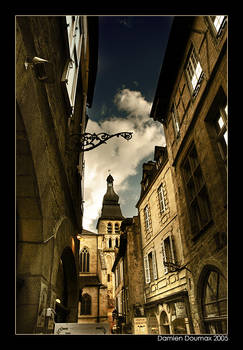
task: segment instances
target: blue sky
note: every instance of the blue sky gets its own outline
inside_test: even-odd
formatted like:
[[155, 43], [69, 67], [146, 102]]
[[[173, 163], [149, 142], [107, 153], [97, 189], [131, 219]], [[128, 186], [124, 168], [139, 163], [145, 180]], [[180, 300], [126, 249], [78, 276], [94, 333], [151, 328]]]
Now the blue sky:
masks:
[[96, 232], [95, 228], [102, 204], [103, 197], [106, 191], [106, 178], [110, 171], [114, 179], [114, 189], [119, 196], [122, 212], [125, 217], [130, 217], [137, 214], [136, 204], [139, 198], [143, 162], [153, 159], [154, 146], [159, 145], [166, 145], [162, 125], [152, 120], [149, 115], [155, 92], [173, 18], [168, 16], [99, 16], [99, 49], [98, 68], [92, 108], [88, 110], [89, 120], [87, 127], [87, 132], [106, 132], [112, 134], [123, 131], [133, 131], [133, 140], [127, 141], [121, 138], [115, 138], [110, 140], [105, 144], [85, 153], [85, 174], [84, 185], [85, 189], [84, 218], [84, 228]]

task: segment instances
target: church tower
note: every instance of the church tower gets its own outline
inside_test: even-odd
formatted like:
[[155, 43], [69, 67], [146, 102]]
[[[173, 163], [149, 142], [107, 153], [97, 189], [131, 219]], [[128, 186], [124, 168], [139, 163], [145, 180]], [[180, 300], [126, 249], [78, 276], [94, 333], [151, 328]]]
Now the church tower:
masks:
[[108, 314], [110, 314], [110, 318], [115, 305], [114, 301], [115, 283], [115, 279], [112, 272], [112, 267], [115, 260], [115, 250], [119, 247], [120, 241], [120, 227], [121, 223], [124, 218], [122, 214], [119, 202], [119, 196], [115, 192], [113, 186], [114, 178], [110, 175], [106, 178], [107, 184], [107, 190], [103, 198], [102, 208], [101, 215], [98, 220], [96, 227], [98, 231], [98, 254], [100, 255], [100, 259], [103, 263], [102, 272], [103, 277], [102, 280], [106, 279], [108, 302]]

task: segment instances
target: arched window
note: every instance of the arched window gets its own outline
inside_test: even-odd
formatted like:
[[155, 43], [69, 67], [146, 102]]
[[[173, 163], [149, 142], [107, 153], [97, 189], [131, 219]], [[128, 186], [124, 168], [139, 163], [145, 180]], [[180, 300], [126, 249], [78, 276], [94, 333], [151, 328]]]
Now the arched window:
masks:
[[112, 248], [112, 239], [110, 237], [108, 241], [109, 248]]
[[85, 294], [81, 296], [81, 302], [80, 315], [91, 315], [91, 296], [89, 294], [85, 293]]
[[90, 256], [88, 249], [86, 248], [87, 247], [83, 248], [80, 254], [80, 272], [89, 272], [89, 268]]
[[117, 247], [118, 249], [119, 245], [119, 241], [117, 237], [115, 240], [115, 247]]
[[203, 284], [202, 305], [202, 310], [204, 323], [206, 332], [212, 334], [216, 334], [227, 333], [227, 284], [225, 279], [223, 275], [215, 268], [207, 271]]
[[113, 224], [109, 223], [107, 225], [107, 233], [110, 234], [112, 233], [112, 225]]
[[118, 223], [115, 223], [115, 234], [119, 234], [120, 232], [120, 228]]

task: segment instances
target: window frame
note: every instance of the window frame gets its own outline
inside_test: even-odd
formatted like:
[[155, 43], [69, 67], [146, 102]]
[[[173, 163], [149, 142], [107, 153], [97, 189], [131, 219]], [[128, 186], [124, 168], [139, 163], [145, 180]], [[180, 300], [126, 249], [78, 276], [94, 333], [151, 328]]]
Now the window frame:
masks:
[[[84, 34], [82, 16], [65, 16], [67, 32], [67, 39], [68, 52], [69, 56], [65, 65], [63, 73], [61, 78], [61, 82], [64, 91], [65, 99], [68, 105], [68, 113], [71, 118], [74, 112], [76, 94], [77, 88], [77, 84], [79, 72], [83, 42]], [[79, 29], [78, 34], [77, 33], [77, 29]]]
[[[185, 66], [185, 72], [186, 78], [189, 84], [189, 88], [191, 92], [193, 98], [195, 98], [197, 95], [200, 89], [202, 81], [204, 77], [204, 71], [203, 71], [201, 63], [195, 49], [194, 45], [192, 44], [188, 54]], [[193, 83], [194, 77], [196, 80], [195, 84]], [[200, 74], [199, 75], [198, 69], [200, 70]]]
[[120, 232], [120, 227], [119, 223], [115, 223], [114, 227], [115, 229], [115, 234], [119, 234]]
[[[224, 168], [227, 174], [227, 164], [228, 148], [228, 144], [224, 137], [226, 132], [228, 137], [228, 104], [227, 97], [222, 87], [220, 86], [205, 118], [205, 121], [209, 135], [209, 136], [212, 141], [212, 145], [217, 155], [216, 159], [223, 163]], [[218, 118], [219, 120], [221, 115], [223, 123], [221, 130], [218, 124]]]
[[150, 211], [148, 203], [144, 208], [144, 216], [145, 226], [146, 232], [149, 232], [151, 230], [150, 215]]
[[83, 247], [81, 251], [80, 252], [79, 264], [80, 272], [83, 273], [89, 273], [90, 271], [90, 256], [89, 249], [87, 247]]
[[171, 115], [173, 126], [174, 134], [175, 138], [179, 138], [180, 134], [180, 122], [176, 106], [175, 105], [174, 103], [171, 109]]
[[163, 183], [161, 183], [157, 190], [159, 203], [160, 207], [160, 212], [161, 214], [165, 213], [166, 209], [167, 209], [166, 200], [164, 193]]
[[212, 217], [211, 206], [207, 188], [200, 163], [198, 158], [198, 154], [194, 142], [192, 142], [186, 155], [184, 159], [181, 167], [185, 190], [186, 195], [186, 199], [189, 215], [191, 227], [191, 233], [194, 240], [198, 235], [205, 230], [212, 221]]
[[[166, 274], [170, 272], [173, 272], [173, 266], [169, 266], [165, 263], [169, 263], [176, 264], [176, 257], [175, 253], [174, 240], [171, 233], [168, 236], [164, 238], [161, 242], [162, 254], [162, 261], [164, 272], [164, 274]], [[168, 252], [168, 248], [169, 250], [169, 255]]]
[[[218, 117], [216, 117], [215, 124], [215, 130], [217, 135], [216, 138], [218, 148], [222, 158], [227, 168], [227, 160], [228, 140], [228, 116], [226, 110], [227, 108], [228, 110], [227, 102], [224, 108], [222, 105], [218, 107]], [[220, 118], [221, 118], [223, 123], [221, 128], [219, 122]], [[227, 135], [226, 137], [225, 139], [225, 135]]]
[[86, 293], [85, 294], [81, 296], [80, 314], [81, 315], [92, 315], [92, 298], [90, 294]]
[[155, 250], [151, 250], [145, 255], [144, 256], [144, 265], [145, 283], [148, 284], [152, 282], [153, 282], [158, 279], [157, 261], [156, 258], [156, 252]]
[[[205, 328], [207, 333], [211, 333], [210, 330], [214, 329], [215, 333], [220, 334], [225, 326], [224, 323], [227, 322], [228, 311], [227, 308], [227, 283], [225, 278], [221, 272], [216, 268], [212, 266], [208, 270], [204, 277], [202, 285], [201, 306], [203, 320]], [[224, 289], [222, 289], [222, 283], [225, 288], [225, 294], [224, 292], [222, 298], [222, 293]], [[213, 296], [213, 298], [208, 297], [209, 294]], [[226, 313], [224, 311], [226, 306]], [[213, 278], [215, 275], [216, 279]]]
[[113, 226], [111, 222], [110, 221], [107, 225], [107, 234], [112, 234], [113, 232]]
[[[220, 37], [222, 33], [224, 28], [227, 21], [227, 16], [225, 15], [221, 15], [211, 16], [210, 14], [209, 18], [211, 25], [213, 29], [214, 33], [217, 39], [218, 38]], [[220, 16], [222, 20], [218, 28], [218, 30], [215, 24], [215, 20], [218, 19], [218, 21]], [[212, 18], [213, 17], [215, 18]]]

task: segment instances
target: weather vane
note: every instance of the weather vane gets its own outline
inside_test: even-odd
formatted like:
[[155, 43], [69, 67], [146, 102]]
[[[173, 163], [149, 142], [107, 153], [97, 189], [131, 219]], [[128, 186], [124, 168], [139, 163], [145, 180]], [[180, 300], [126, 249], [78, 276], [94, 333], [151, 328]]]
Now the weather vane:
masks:
[[81, 151], [85, 152], [93, 149], [97, 147], [102, 144], [106, 143], [106, 141], [113, 137], [117, 136], [118, 137], [120, 136], [129, 141], [132, 137], [133, 132], [121, 132], [111, 135], [110, 135], [106, 133], [97, 133], [99, 134], [91, 133], [87, 133], [81, 134], [79, 133], [71, 134], [71, 136], [77, 136], [77, 134], [80, 138], [80, 143]]

